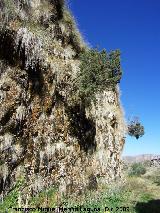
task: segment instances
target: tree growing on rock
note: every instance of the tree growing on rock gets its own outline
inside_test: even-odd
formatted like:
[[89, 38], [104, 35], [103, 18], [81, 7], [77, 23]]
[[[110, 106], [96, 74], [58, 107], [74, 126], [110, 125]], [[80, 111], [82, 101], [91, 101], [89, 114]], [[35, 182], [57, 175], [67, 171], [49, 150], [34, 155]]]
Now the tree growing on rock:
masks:
[[110, 88], [114, 89], [117, 83], [119, 83], [122, 75], [122, 73], [120, 61], [120, 51], [118, 50], [112, 51], [109, 53], [106, 52], [106, 50], [99, 51], [96, 49], [90, 49], [86, 51], [82, 53], [81, 53], [79, 58], [81, 62], [80, 66], [80, 70], [77, 77], [76, 82], [79, 89], [80, 95], [83, 100], [92, 101], [95, 97], [95, 93], [104, 91], [105, 90]]
[[138, 118], [135, 118], [131, 121], [130, 122], [128, 126], [128, 134], [131, 136], [136, 137], [136, 139], [138, 139], [143, 136], [145, 132], [144, 131], [144, 127], [140, 122]]

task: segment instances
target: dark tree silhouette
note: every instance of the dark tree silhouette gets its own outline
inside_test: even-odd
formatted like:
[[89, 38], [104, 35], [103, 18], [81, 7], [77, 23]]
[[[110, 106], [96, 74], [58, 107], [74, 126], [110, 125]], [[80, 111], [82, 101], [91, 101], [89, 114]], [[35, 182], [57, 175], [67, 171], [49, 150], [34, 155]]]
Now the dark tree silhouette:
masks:
[[128, 128], [128, 133], [131, 137], [132, 136], [136, 137], [136, 139], [140, 139], [138, 138], [143, 136], [145, 132], [144, 131], [144, 127], [140, 122], [138, 118], [135, 118], [129, 123]]

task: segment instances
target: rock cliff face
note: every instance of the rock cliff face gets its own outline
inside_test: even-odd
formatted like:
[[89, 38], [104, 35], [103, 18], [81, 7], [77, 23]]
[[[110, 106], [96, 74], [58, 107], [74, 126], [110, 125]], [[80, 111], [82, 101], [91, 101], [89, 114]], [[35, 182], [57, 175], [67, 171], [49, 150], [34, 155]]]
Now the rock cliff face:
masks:
[[62, 0], [2, 0], [0, 3], [0, 194], [4, 196], [13, 188], [17, 180], [23, 176], [25, 181], [25, 184], [22, 191], [26, 194], [33, 195], [47, 187], [54, 185], [58, 186], [60, 193], [79, 193], [86, 188], [96, 188], [98, 183], [103, 182], [107, 183], [120, 176], [121, 166], [121, 153], [124, 145], [125, 127], [122, 110], [120, 105], [118, 88], [115, 90], [110, 90], [96, 95], [96, 103], [87, 108], [75, 101], [76, 97], [73, 82], [79, 69], [79, 63], [78, 56], [86, 47], [81, 37], [71, 16]]

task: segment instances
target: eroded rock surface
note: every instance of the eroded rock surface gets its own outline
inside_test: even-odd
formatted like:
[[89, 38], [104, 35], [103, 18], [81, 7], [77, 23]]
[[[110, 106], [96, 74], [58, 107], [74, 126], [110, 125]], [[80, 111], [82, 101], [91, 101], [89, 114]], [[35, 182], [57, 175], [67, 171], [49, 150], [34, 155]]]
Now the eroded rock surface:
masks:
[[0, 193], [4, 196], [13, 188], [17, 180], [22, 176], [25, 178], [25, 185], [23, 190], [26, 194], [33, 195], [47, 187], [54, 185], [58, 186], [60, 193], [80, 193], [87, 187], [92, 188], [97, 187], [98, 182], [108, 182], [120, 176], [121, 166], [121, 153], [124, 145], [125, 127], [123, 119], [123, 113], [120, 105], [118, 89], [107, 91], [96, 95], [97, 103], [91, 105], [89, 109], [75, 102], [75, 98], [73, 81], [79, 68], [78, 54], [86, 48], [73, 20], [62, 0], [51, 1], [35, 0], [2, 0], [0, 4], [0, 96]]

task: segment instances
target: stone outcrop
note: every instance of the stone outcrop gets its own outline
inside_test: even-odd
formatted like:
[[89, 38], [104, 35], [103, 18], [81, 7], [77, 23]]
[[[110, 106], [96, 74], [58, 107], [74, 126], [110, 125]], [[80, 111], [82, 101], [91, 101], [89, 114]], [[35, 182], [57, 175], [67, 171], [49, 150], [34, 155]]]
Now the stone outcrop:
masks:
[[47, 187], [54, 185], [58, 186], [60, 193], [80, 193], [86, 188], [96, 188], [100, 182], [108, 182], [120, 176], [121, 166], [121, 153], [123, 148], [125, 132], [126, 130], [123, 118], [123, 113], [120, 105], [118, 88], [114, 90], [105, 91], [101, 94], [96, 95], [96, 103], [87, 108], [78, 102], [73, 82], [79, 69], [79, 63], [78, 56], [86, 47], [67, 8], [62, 0], [2, 0], [0, 3], [0, 114], [0, 193], [4, 196], [13, 188], [17, 180], [23, 176], [25, 181], [25, 184], [22, 191], [26, 194], [33, 195]]

